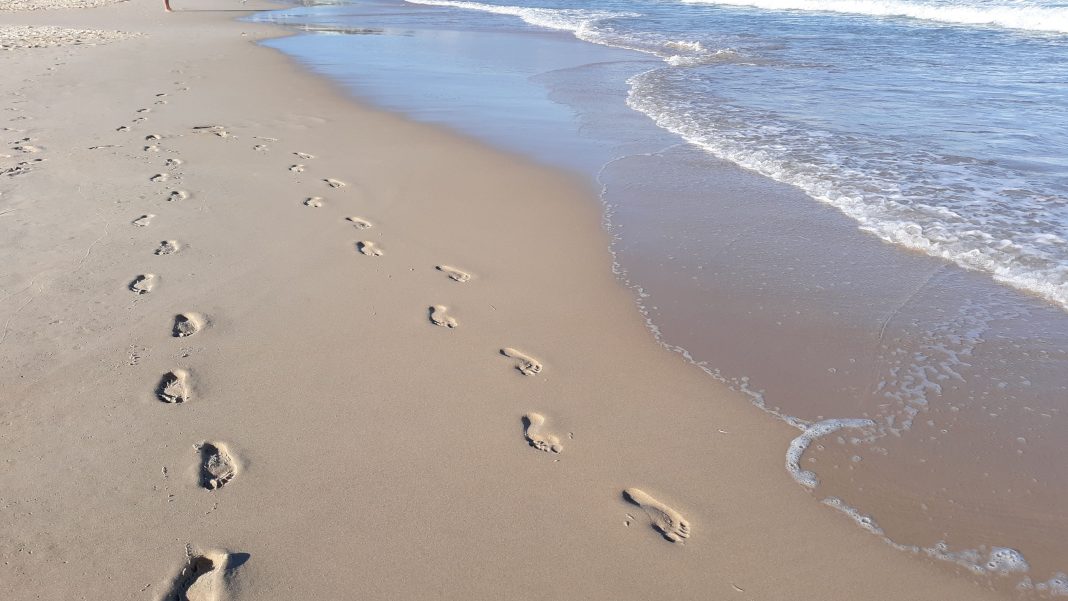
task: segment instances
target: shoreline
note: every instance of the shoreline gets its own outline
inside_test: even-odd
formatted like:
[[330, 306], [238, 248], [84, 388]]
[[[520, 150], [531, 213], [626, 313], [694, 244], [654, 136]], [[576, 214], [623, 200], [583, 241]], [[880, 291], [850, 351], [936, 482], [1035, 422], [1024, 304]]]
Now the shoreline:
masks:
[[[310, 14], [298, 9], [261, 20], [351, 35], [303, 35], [272, 42], [312, 70], [342, 84], [357, 99], [512, 150], [537, 161], [596, 179], [605, 208], [616, 272], [638, 297], [638, 306], [660, 341], [772, 414], [798, 427], [831, 419], [861, 420], [870, 427], [840, 433], [806, 451], [804, 461], [822, 475], [818, 496], [838, 499], [877, 522], [893, 546], [983, 570], [992, 549], [1010, 548], [1026, 557], [1025, 587], [1060, 573], [1067, 560], [1055, 528], [1063, 478], [1048, 469], [1059, 452], [1059, 402], [1068, 319], [1054, 306], [991, 281], [989, 277], [878, 240], [840, 212], [788, 186], [714, 158], [657, 127], [628, 106], [634, 74], [650, 69], [645, 56], [578, 40], [571, 34], [478, 21], [465, 25], [437, 23], [456, 13], [416, 8], [412, 17], [387, 1]], [[576, 129], [560, 107], [578, 116]]]
[[[95, 48], [34, 49], [2, 59], [21, 77], [57, 68], [51, 79], [19, 90], [30, 123], [15, 124], [43, 147], [40, 170], [4, 182], [5, 227], [21, 234], [3, 252], [17, 258], [16, 292], [6, 297], [3, 388], [19, 400], [2, 408], [9, 467], [0, 478], [7, 503], [4, 582], [15, 584], [8, 598], [67, 597], [74, 591], [101, 598], [154, 598], [182, 564], [184, 545], [249, 554], [219, 588], [249, 598], [333, 597], [355, 589], [368, 598], [457, 597], [702, 598], [718, 594], [791, 599], [799, 588], [826, 599], [980, 599], [997, 597], [940, 566], [900, 555], [816, 503], [780, 469], [794, 431], [774, 423], [651, 339], [627, 289], [614, 278], [596, 195], [576, 180], [453, 134], [354, 103], [330, 84], [245, 42], [275, 35], [279, 29], [230, 21], [228, 15], [155, 15], [156, 3], [132, 3], [85, 12], [35, 14], [26, 21], [99, 28], [109, 21], [150, 35]], [[685, 515], [692, 535], [682, 546], [664, 541], [622, 491], [636, 486]], [[239, 466], [218, 491], [198, 487], [192, 445], [220, 440]], [[188, 369], [192, 396], [183, 406], [164, 406], [151, 394], [161, 372]], [[540, 413], [565, 447], [558, 457], [528, 447], [520, 419]], [[514, 345], [543, 361], [542, 374], [522, 376], [499, 350]], [[186, 342], [169, 336], [174, 315], [203, 314], [203, 328]], [[439, 328], [428, 322], [427, 307], [445, 302], [460, 327]], [[124, 288], [139, 271], [159, 276], [159, 286], [141, 296]], [[115, 66], [93, 86], [76, 69], [101, 63]], [[454, 265], [475, 274], [471, 282], [451, 282], [437, 265]], [[131, 50], [175, 59], [161, 70], [130, 54]], [[175, 256], [152, 256], [160, 237], [178, 240]], [[385, 254], [366, 257], [353, 246], [361, 239], [375, 242]], [[142, 104], [149, 119], [116, 133], [113, 125], [136, 119]], [[513, 583], [533, 573], [547, 576], [518, 591]], [[128, 224], [142, 213], [157, 215], [144, 229]], [[374, 222], [364, 233], [346, 215]], [[46, 205], [36, 199], [66, 199], [74, 204]], [[335, 178], [349, 185], [332, 189], [322, 180]], [[498, 573], [478, 570], [492, 560]]]

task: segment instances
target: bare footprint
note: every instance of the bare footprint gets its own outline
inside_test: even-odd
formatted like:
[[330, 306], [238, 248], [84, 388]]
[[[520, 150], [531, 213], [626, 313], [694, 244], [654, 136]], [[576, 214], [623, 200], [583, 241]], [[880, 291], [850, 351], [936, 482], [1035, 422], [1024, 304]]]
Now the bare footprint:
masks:
[[471, 274], [447, 265], [437, 265], [436, 269], [443, 272], [452, 280], [462, 283], [467, 282], [472, 278]]
[[332, 188], [341, 188], [347, 185], [345, 182], [335, 179], [331, 178], [327, 178], [323, 180], [326, 184]]
[[267, 146], [263, 144], [258, 144], [253, 147], [253, 150], [264, 152], [269, 150], [268, 146]]
[[160, 150], [158, 145], [149, 145], [144, 147], [144, 151], [149, 152], [159, 152]]
[[543, 432], [542, 427], [545, 422], [545, 417], [538, 413], [532, 412], [523, 416], [522, 420], [524, 425], [524, 435], [530, 446], [541, 451], [556, 453], [562, 453], [563, 447], [557, 436]]
[[541, 372], [543, 368], [542, 364], [536, 359], [527, 355], [522, 352], [510, 347], [507, 347], [500, 350], [500, 354], [516, 360], [515, 368], [526, 376], [532, 376]]
[[165, 166], [170, 167], [175, 167], [179, 166], [183, 164], [183, 160], [176, 158], [168, 158], [165, 162]]
[[364, 255], [376, 257], [384, 255], [383, 250], [376, 246], [374, 242], [368, 241], [360, 241], [356, 243], [358, 251]]
[[652, 526], [661, 533], [668, 540], [672, 542], [680, 542], [690, 536], [690, 527], [688, 523], [677, 511], [662, 503], [640, 489], [634, 488], [627, 488], [623, 492], [624, 497], [644, 510], [652, 521]]
[[357, 229], [367, 229], [373, 227], [373, 224], [363, 219], [358, 217], [351, 216], [344, 219], [349, 222], [353, 224]]
[[202, 487], [211, 490], [219, 489], [228, 483], [237, 475], [239, 467], [237, 462], [223, 443], [204, 442], [195, 446], [200, 455], [200, 465], [199, 482]]
[[194, 335], [203, 329], [207, 324], [207, 320], [201, 315], [197, 313], [184, 313], [175, 316], [175, 318], [172, 332], [174, 337], [186, 337]]
[[305, 170], [305, 166], [301, 164], [294, 164], [289, 167], [289, 171], [297, 173], [301, 173]]
[[150, 293], [154, 288], [158, 277], [154, 274], [153, 273], [139, 275], [129, 283], [128, 288], [139, 295]]
[[168, 174], [164, 173], [160, 173], [153, 175], [149, 180], [156, 183], [166, 182], [169, 178]]
[[185, 200], [189, 198], [189, 193], [183, 190], [173, 190], [168, 194], [167, 201], [172, 202], [178, 201]]
[[320, 197], [309, 197], [302, 203], [306, 206], [314, 208], [319, 208], [323, 206], [323, 199]]
[[183, 403], [191, 398], [191, 393], [189, 381], [189, 374], [186, 370], [180, 369], [175, 369], [163, 375], [156, 390], [157, 396], [160, 400], [167, 403], [178, 404]]
[[293, 154], [299, 158], [303, 160], [307, 160], [314, 159], [314, 155], [302, 152], [294, 152]]
[[448, 314], [448, 310], [447, 307], [440, 305], [434, 305], [429, 308], [429, 320], [435, 325], [450, 328], [456, 328], [458, 324], [457, 320]]
[[180, 244], [174, 240], [168, 240], [166, 241], [162, 241], [154, 252], [155, 255], [161, 256], [175, 254], [180, 250]]
[[162, 139], [162, 136], [158, 134], [150, 134], [145, 137], [146, 142], [147, 141], [157, 141]]
[[116, 131], [121, 132], [125, 132], [130, 130], [129, 126], [124, 125], [117, 128], [116, 127]]
[[224, 576], [231, 563], [231, 554], [219, 551], [195, 553], [188, 547], [186, 562], [168, 585], [160, 601], [219, 601], [224, 598], [226, 585]]
[[146, 214], [130, 222], [134, 225], [140, 227], [144, 227], [150, 224], [151, 220], [156, 216], [152, 214]]
[[223, 125], [205, 125], [203, 126], [196, 126], [192, 128], [195, 133], [203, 133], [212, 134], [218, 137], [226, 138], [231, 136], [230, 135]]

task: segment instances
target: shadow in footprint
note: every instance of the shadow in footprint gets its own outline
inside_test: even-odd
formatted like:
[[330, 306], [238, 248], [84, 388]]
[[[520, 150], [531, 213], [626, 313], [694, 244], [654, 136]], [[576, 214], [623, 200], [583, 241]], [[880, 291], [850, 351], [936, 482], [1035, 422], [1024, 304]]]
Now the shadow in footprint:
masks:
[[174, 404], [180, 404], [188, 401], [191, 396], [191, 392], [189, 382], [189, 372], [183, 369], [175, 369], [163, 375], [157, 387], [156, 392], [157, 398], [164, 402]]
[[360, 241], [356, 243], [357, 250], [362, 254], [367, 256], [378, 257], [383, 255], [384, 253], [374, 242], [368, 241]]
[[514, 360], [515, 362], [515, 369], [526, 376], [533, 376], [539, 374], [543, 368], [542, 362], [516, 349], [509, 347], [500, 349], [500, 354]]
[[467, 282], [472, 278], [471, 274], [456, 268], [446, 265], [437, 265], [436, 269], [446, 274], [451, 279], [457, 282], [463, 283]]
[[149, 273], [145, 274], [139, 275], [128, 284], [128, 289], [139, 295], [150, 293], [154, 289], [157, 277], [156, 275]]
[[448, 308], [442, 305], [429, 306], [428, 313], [429, 319], [433, 325], [449, 328], [455, 328], [459, 325], [457, 320], [448, 313]]
[[546, 420], [544, 416], [536, 412], [532, 412], [522, 416], [522, 421], [524, 429], [524, 436], [531, 447], [541, 451], [554, 453], [558, 454], [562, 452], [563, 448], [558, 436], [544, 432], [543, 427]]
[[162, 597], [162, 601], [217, 601], [227, 596], [228, 580], [233, 571], [248, 562], [251, 557], [249, 553], [228, 553], [221, 551], [213, 551], [194, 553], [191, 548], [187, 548], [187, 561], [168, 585]]
[[238, 474], [238, 463], [223, 443], [204, 442], [196, 447], [200, 455], [200, 467], [199, 482], [202, 487], [209, 490], [216, 490], [227, 484]]
[[194, 335], [204, 328], [207, 324], [207, 320], [203, 315], [196, 313], [183, 313], [175, 316], [172, 331], [173, 337], [186, 337]]
[[674, 543], [679, 543], [690, 536], [690, 525], [676, 510], [661, 502], [639, 488], [627, 488], [622, 493], [623, 498], [627, 501], [636, 505], [643, 509], [652, 522], [651, 524], [665, 539]]

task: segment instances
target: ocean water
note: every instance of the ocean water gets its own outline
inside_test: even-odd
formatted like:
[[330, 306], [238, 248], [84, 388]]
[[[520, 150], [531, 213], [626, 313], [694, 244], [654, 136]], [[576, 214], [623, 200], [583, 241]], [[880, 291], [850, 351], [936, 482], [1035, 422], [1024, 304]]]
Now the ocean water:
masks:
[[682, 2], [588, 2], [538, 2], [536, 7], [448, 0], [411, 0], [416, 3], [511, 15], [537, 26], [569, 31], [584, 41], [647, 52], [665, 62], [631, 78], [628, 103], [657, 124], [718, 157], [800, 188], [816, 200], [834, 206], [881, 239], [987, 273], [997, 280], [1041, 296], [1068, 309], [1068, 35], [1068, 2], [891, 2], [855, 0], [689, 0]]
[[601, 189], [620, 277], [635, 290], [641, 309], [659, 340], [800, 431], [784, 452], [786, 472], [823, 503], [900, 550], [953, 567], [1018, 596], [1068, 596], [1068, 515], [1062, 508], [1068, 486], [1068, 347], [1068, 3], [1055, 1], [747, 0], [492, 0], [367, 0], [310, 4], [258, 16], [305, 33], [269, 43], [369, 101], [590, 176]]

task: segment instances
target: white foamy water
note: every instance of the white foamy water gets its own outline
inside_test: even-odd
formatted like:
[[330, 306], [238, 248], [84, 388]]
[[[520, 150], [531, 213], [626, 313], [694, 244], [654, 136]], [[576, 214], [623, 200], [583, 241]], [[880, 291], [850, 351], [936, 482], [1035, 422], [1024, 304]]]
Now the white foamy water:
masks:
[[[822, 48], [817, 40], [799, 53], [762, 47], [777, 34], [741, 16], [724, 19], [721, 13], [675, 21], [664, 17], [662, 5], [615, 1], [589, 7], [508, 5], [460, 0], [407, 0], [412, 3], [513, 16], [533, 26], [569, 32], [583, 41], [639, 51], [659, 58], [670, 66], [633, 77], [628, 103], [663, 128], [717, 156], [771, 178], [797, 186], [817, 200], [832, 205], [882, 240], [990, 274], [997, 282], [1038, 295], [1068, 310], [1068, 157], [1061, 154], [1068, 131], [1063, 118], [1068, 112], [1068, 93], [1042, 96], [1064, 86], [1068, 48], [1065, 40], [1018, 42], [1004, 37], [987, 40], [951, 32], [942, 37], [963, 37], [957, 44], [981, 44], [976, 51], [942, 47], [940, 40], [905, 29], [880, 30], [864, 24], [872, 45]], [[824, 11], [872, 16], [899, 15], [960, 25], [989, 25], [1039, 31], [1068, 32], [1068, 6], [1037, 2], [925, 2], [840, 0], [684, 0], [691, 4], [786, 9], [811, 13], [813, 35], [820, 31]], [[819, 110], [811, 114], [768, 101], [767, 89]], [[880, 83], [895, 92], [884, 99], [855, 91]], [[1009, 83], [1022, 78], [1025, 90], [987, 88]], [[806, 69], [813, 79], [798, 83], [795, 69]], [[771, 22], [785, 35], [798, 24]], [[728, 71], [705, 70], [720, 67], [751, 67]], [[761, 43], [755, 44], [747, 35], [761, 35]]]
[[[466, 27], [493, 40], [504, 34], [585, 53], [566, 37], [640, 52], [645, 56], [598, 50], [596, 67], [550, 66], [518, 76], [536, 84], [552, 80], [553, 99], [570, 108], [562, 81], [577, 88], [581, 102], [610, 101], [617, 105], [604, 114], [577, 109], [586, 132], [605, 126], [623, 142], [599, 161], [640, 155], [663, 157], [648, 164], [685, 178], [717, 160], [676, 161], [705, 152], [804, 191], [812, 199], [833, 207], [881, 240], [943, 259], [1068, 308], [1068, 44], [1068, 36], [1058, 35], [1064, 5], [1048, 2], [857, 2], [620, 0], [476, 2], [461, 0], [406, 0], [437, 9], [384, 8], [381, 42], [362, 36], [383, 72], [391, 70], [388, 49], [405, 46], [400, 71], [413, 62], [429, 72], [441, 65], [462, 78], [468, 68], [489, 82], [497, 65], [477, 58], [493, 49], [474, 42], [472, 56], [452, 56]], [[929, 436], [944, 442], [937, 415], [981, 402], [1011, 406], [1029, 401], [1031, 393], [990, 391], [978, 382], [992, 363], [974, 363], [1000, 331], [995, 324], [1020, 319], [1013, 310], [993, 310], [982, 299], [975, 305], [943, 307], [919, 328], [906, 323], [916, 312], [888, 314], [867, 369], [871, 387], [831, 390], [819, 411], [806, 406], [809, 397], [760, 388], [765, 374], [749, 365], [723, 365], [725, 376], [697, 344], [698, 360], [668, 338], [660, 340], [802, 432], [784, 449], [787, 472], [807, 490], [837, 495], [823, 502], [895, 548], [963, 566], [977, 575], [1004, 578], [1041, 596], [1068, 593], [1068, 583], [1025, 537], [1002, 532], [990, 538], [962, 540], [951, 519], [931, 513], [940, 534], [899, 544], [888, 516], [884, 533], [860, 487], [843, 486], [842, 474], [855, 473], [859, 485], [877, 465], [913, 449], [895, 442]], [[693, 179], [710, 186], [706, 207], [697, 193], [686, 204], [652, 186], [647, 192], [665, 212], [683, 211], [693, 229], [664, 228], [660, 241], [628, 229], [615, 231], [621, 243], [638, 238], [647, 255], [695, 253], [683, 263], [701, 270], [702, 226], [720, 217], [711, 179]], [[419, 55], [390, 35], [419, 37], [440, 19], [449, 24], [449, 42]], [[339, 9], [324, 32], [364, 33], [364, 24]], [[406, 83], [417, 90], [391, 95], [424, 109], [417, 83]], [[460, 84], [461, 107], [492, 105], [493, 98], [466, 97]], [[568, 34], [523, 36], [524, 24]], [[475, 117], [492, 121], [517, 110], [506, 106]], [[657, 148], [628, 146], [645, 134], [656, 140]], [[825, 457], [839, 457], [832, 470], [822, 473]], [[814, 260], [836, 278], [836, 263]], [[553, 149], [569, 143], [553, 130]], [[798, 193], [789, 200], [805, 206], [811, 201]], [[646, 313], [654, 333], [661, 317]], [[801, 221], [791, 235], [807, 237]], [[694, 298], [670, 305], [680, 312]], [[786, 221], [767, 224], [767, 228], [792, 227]], [[618, 104], [625, 93], [632, 112]], [[599, 73], [619, 75], [608, 84]], [[644, 273], [631, 282], [639, 291]], [[979, 392], [964, 399], [961, 389]], [[1006, 408], [991, 406], [989, 416]]]
[[636, 13], [573, 9], [558, 9], [490, 4], [460, 0], [405, 0], [410, 3], [432, 6], [450, 7], [518, 17], [528, 24], [551, 29], [575, 32], [580, 37], [594, 22], [615, 17], [640, 16]]
[[1068, 6], [1047, 6], [1022, 2], [913, 2], [897, 0], [681, 0], [685, 3], [751, 7], [772, 10], [830, 12], [880, 17], [903, 17], [952, 24], [997, 26], [1023, 30], [1068, 33]]
[[[794, 121], [762, 107], [752, 108], [714, 96], [715, 92], [695, 94], [692, 86], [723, 87], [725, 81], [696, 82], [686, 74], [658, 68], [630, 79], [629, 106], [650, 116], [660, 126], [715, 155], [776, 180], [797, 186], [815, 199], [835, 207], [858, 223], [861, 229], [889, 242], [947, 260], [965, 269], [988, 272], [997, 281], [1040, 296], [1068, 310], [1068, 200], [1057, 193], [1064, 191], [1063, 178], [1035, 179], [1045, 177], [1040, 171], [1022, 173], [1011, 163], [958, 155], [955, 150], [918, 146], [915, 139], [884, 136], [884, 132], [839, 132], [835, 123]], [[916, 113], [917, 133], [924, 134], [921, 113]], [[976, 139], [977, 149], [985, 142]]]
[[699, 41], [677, 40], [652, 32], [638, 32], [612, 27], [611, 20], [640, 18], [643, 14], [634, 12], [560, 8], [548, 8], [490, 4], [460, 0], [404, 0], [411, 4], [457, 8], [517, 17], [528, 24], [549, 29], [571, 32], [575, 37], [584, 41], [612, 47], [633, 50], [655, 56], [674, 66], [691, 66], [715, 62], [734, 55], [730, 49], [706, 49]]

